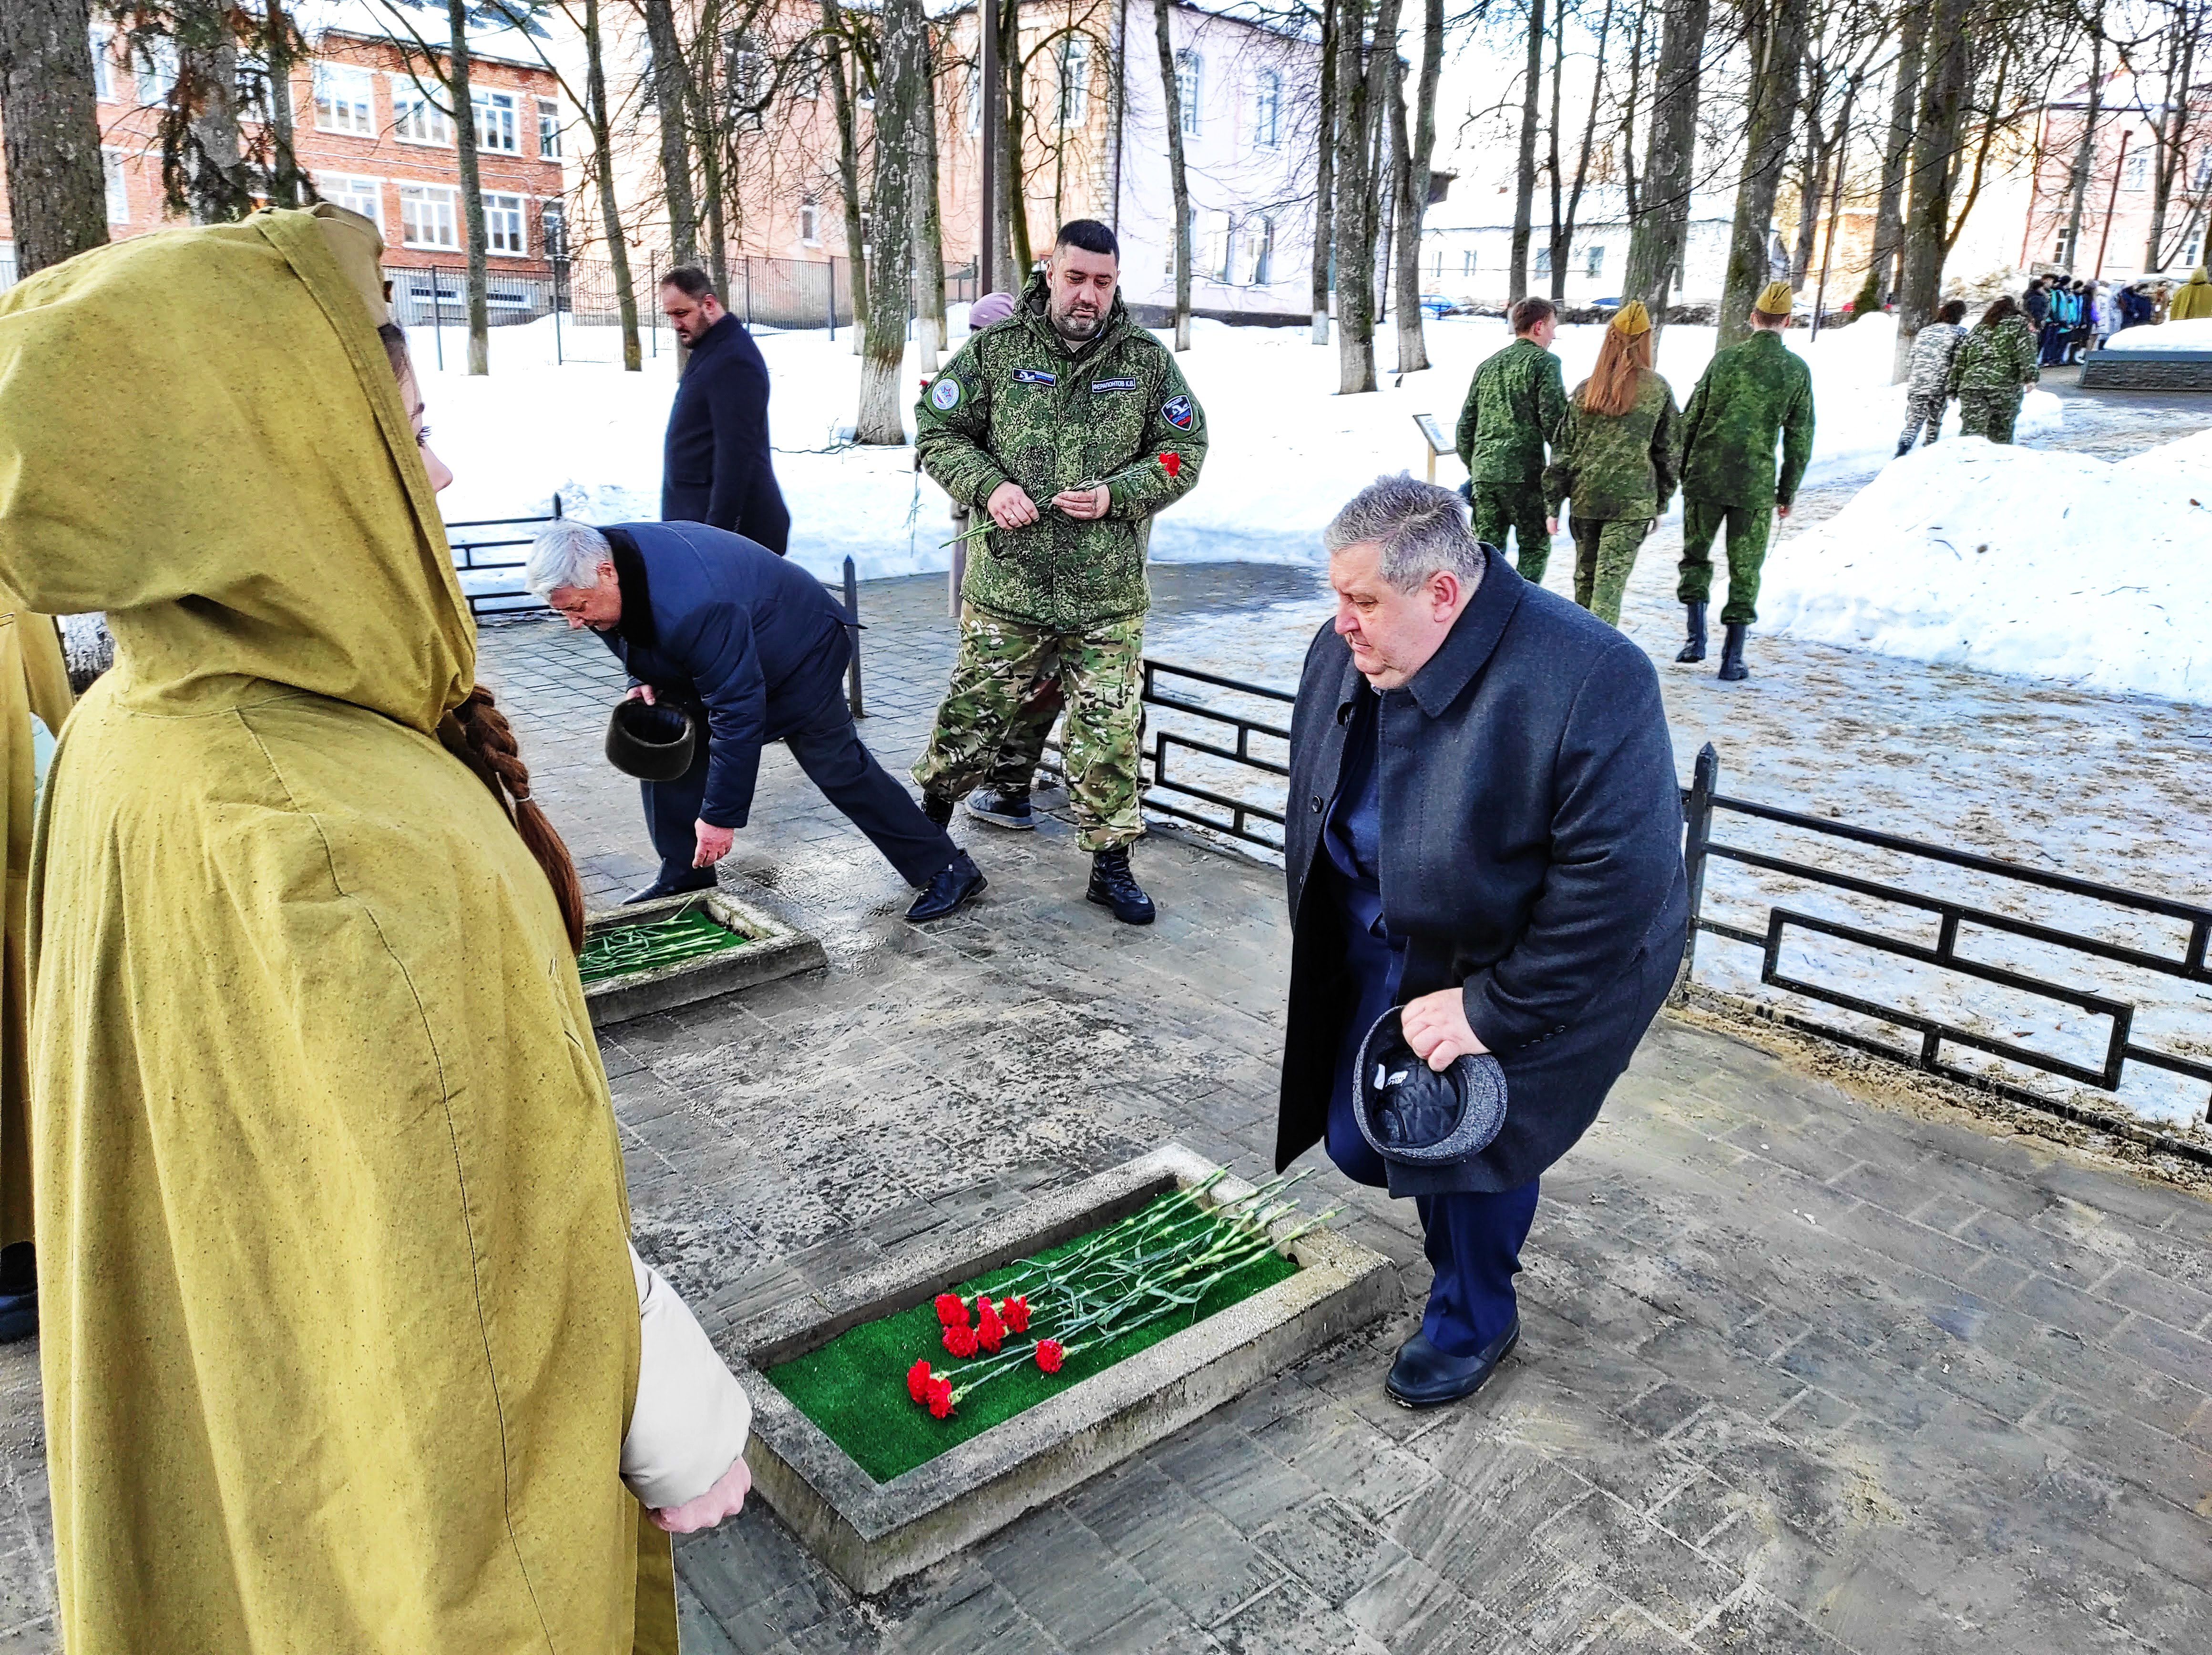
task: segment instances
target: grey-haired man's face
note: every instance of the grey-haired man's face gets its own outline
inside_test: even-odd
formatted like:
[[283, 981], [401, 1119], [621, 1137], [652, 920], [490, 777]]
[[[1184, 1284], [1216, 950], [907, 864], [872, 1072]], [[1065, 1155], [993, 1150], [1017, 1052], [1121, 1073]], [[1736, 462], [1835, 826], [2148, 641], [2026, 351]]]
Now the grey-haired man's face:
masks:
[[1056, 246], [1047, 269], [1049, 320], [1060, 338], [1071, 343], [1084, 343], [1097, 335], [1111, 306], [1118, 278], [1118, 260], [1111, 254], [1093, 253], [1066, 243]]
[[610, 631], [620, 622], [623, 600], [615, 567], [611, 561], [603, 561], [597, 565], [592, 585], [554, 587], [546, 596], [550, 606], [566, 618], [572, 630], [587, 627], [601, 632]]
[[1401, 591], [1383, 576], [1380, 546], [1367, 541], [1340, 548], [1329, 559], [1329, 580], [1338, 599], [1334, 630], [1350, 646], [1355, 666], [1377, 691], [1401, 688], [1425, 666], [1449, 635], [1471, 589], [1449, 570], [1437, 570], [1410, 592]]

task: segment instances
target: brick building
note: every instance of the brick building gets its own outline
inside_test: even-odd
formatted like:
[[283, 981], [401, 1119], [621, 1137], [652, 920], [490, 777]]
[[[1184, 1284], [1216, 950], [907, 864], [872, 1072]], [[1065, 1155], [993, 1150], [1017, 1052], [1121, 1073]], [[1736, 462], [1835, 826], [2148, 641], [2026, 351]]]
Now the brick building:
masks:
[[[466, 254], [453, 124], [422, 45], [380, 34], [331, 27], [312, 38], [310, 57], [294, 73], [295, 150], [321, 197], [374, 219], [383, 232], [398, 319], [427, 322], [435, 307], [459, 310]], [[547, 222], [562, 218], [563, 118], [557, 78], [541, 64], [480, 47], [471, 56], [471, 74], [494, 318], [541, 315], [549, 306], [552, 270], [545, 258]], [[173, 55], [131, 53], [106, 26], [94, 25], [92, 35], [111, 235], [118, 239], [175, 223], [162, 204], [158, 110], [175, 77]], [[0, 279], [13, 280], [13, 259], [4, 198], [0, 197]]]

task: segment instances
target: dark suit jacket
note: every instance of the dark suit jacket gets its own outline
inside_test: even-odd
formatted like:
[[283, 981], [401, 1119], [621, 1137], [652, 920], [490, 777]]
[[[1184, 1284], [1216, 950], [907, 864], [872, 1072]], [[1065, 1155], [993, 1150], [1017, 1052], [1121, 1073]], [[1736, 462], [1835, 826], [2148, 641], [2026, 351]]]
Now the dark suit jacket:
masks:
[[662, 520], [696, 522], [744, 536], [781, 556], [787, 550], [790, 518], [773, 470], [768, 417], [770, 383], [765, 361], [741, 322], [726, 314], [692, 348], [674, 399], [665, 438]]
[[[1540, 1174], [1587, 1130], [1669, 988], [1682, 954], [1687, 910], [1679, 793], [1656, 672], [1644, 652], [1620, 633], [1559, 597], [1531, 585], [1493, 551], [1479, 586], [1436, 654], [1403, 688], [1384, 693], [1378, 711], [1378, 783], [1382, 814], [1382, 903], [1386, 930], [1408, 942], [1401, 999], [1458, 985], [1470, 1027], [1503, 1064], [1510, 1093], [1500, 1137], [1472, 1161], [1391, 1190], [1399, 1194], [1510, 1190]], [[1309, 648], [1293, 717], [1285, 860], [1294, 936], [1276, 1163], [1285, 1166], [1324, 1134], [1341, 1021], [1352, 1001], [1329, 864], [1319, 848], [1361, 679], [1346, 643], [1325, 625]]]
[[617, 628], [599, 634], [638, 682], [651, 685], [659, 697], [704, 703], [709, 742], [708, 773], [700, 818], [719, 828], [740, 828], [747, 822], [762, 745], [789, 731], [837, 693], [849, 652], [844, 612], [814, 576], [749, 540], [700, 524], [630, 523], [605, 528], [623, 590], [623, 618]]

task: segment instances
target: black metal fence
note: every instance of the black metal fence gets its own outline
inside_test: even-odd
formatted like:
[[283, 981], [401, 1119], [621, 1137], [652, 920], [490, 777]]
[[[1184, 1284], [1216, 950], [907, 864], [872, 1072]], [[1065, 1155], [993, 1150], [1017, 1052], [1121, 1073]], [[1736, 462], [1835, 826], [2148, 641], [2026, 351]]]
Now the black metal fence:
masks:
[[[495, 519], [465, 520], [445, 524], [459, 583], [472, 615], [479, 616], [544, 614], [546, 606], [524, 588], [523, 570], [537, 526], [564, 517], [562, 502], [556, 494], [548, 514]], [[843, 559], [841, 583], [823, 583], [842, 598], [851, 649], [847, 680], [848, 702], [855, 718], [865, 716], [857, 572], [853, 558]], [[477, 537], [456, 531], [494, 530], [490, 537]]]
[[[1759, 1016], [2211, 1165], [2212, 1140], [2166, 1132], [2106, 1106], [2108, 1100], [2142, 1117], [2204, 1124], [2212, 1080], [2212, 908], [1721, 794], [1717, 752], [1708, 744], [1698, 756], [1685, 803], [1685, 853], [1693, 918], [1683, 983], [1700, 976], [1699, 937], [1715, 937], [1758, 950], [1756, 973], [1707, 959], [1702, 984], [1748, 999]], [[1147, 658], [1143, 666], [1145, 807], [1255, 847], [1280, 851], [1287, 763], [1286, 692]], [[1718, 864], [1743, 871], [1724, 891], [1708, 888]]]

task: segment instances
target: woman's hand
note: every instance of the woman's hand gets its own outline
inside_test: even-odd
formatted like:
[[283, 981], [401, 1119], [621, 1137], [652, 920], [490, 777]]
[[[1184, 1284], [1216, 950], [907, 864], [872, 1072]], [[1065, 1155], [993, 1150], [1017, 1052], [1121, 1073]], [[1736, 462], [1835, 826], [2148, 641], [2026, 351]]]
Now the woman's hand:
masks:
[[649, 1515], [656, 1526], [671, 1534], [686, 1534], [709, 1528], [739, 1513], [750, 1486], [750, 1470], [741, 1456], [708, 1491], [678, 1506], [651, 1509]]
[[1484, 1054], [1488, 1049], [1473, 1032], [1466, 1018], [1462, 991], [1455, 987], [1425, 994], [1407, 1002], [1401, 1009], [1401, 1028], [1408, 1045], [1435, 1071], [1443, 1072], [1461, 1056]]

